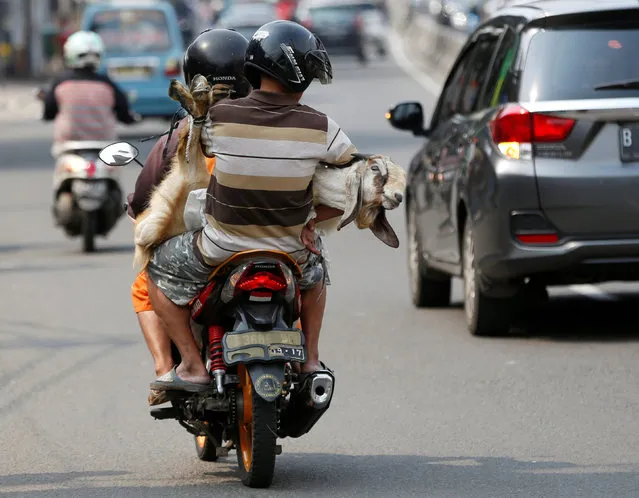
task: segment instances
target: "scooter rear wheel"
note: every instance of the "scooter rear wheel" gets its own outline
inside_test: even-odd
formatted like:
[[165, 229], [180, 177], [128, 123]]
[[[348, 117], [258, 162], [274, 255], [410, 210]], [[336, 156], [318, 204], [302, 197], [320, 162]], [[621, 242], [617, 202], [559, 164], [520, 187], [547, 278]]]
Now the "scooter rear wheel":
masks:
[[89, 212], [82, 212], [82, 227], [83, 249], [84, 253], [91, 253], [95, 251], [95, 238], [97, 230], [97, 212], [93, 211]]
[[271, 485], [274, 473], [276, 454], [277, 430], [277, 406], [275, 402], [268, 402], [262, 399], [253, 389], [250, 376], [244, 365], [240, 365], [238, 369], [241, 390], [238, 394], [242, 401], [238, 415], [238, 441], [236, 442], [238, 463], [243, 484], [253, 488], [266, 488]]

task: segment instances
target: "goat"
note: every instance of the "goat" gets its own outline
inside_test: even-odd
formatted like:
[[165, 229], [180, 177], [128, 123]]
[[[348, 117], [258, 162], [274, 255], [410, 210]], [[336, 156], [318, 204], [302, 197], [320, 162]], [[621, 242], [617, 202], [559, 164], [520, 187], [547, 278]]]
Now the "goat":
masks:
[[[197, 75], [192, 81], [189, 90], [176, 80], [171, 81], [169, 96], [180, 103], [190, 115], [190, 126], [183, 129], [179, 135], [177, 152], [171, 166], [171, 171], [153, 191], [148, 208], [136, 219], [134, 266], [143, 269], [149, 261], [154, 246], [187, 230], [184, 218], [185, 209], [190, 192], [208, 188], [210, 178], [200, 144], [200, 134], [210, 106], [215, 100], [215, 92], [219, 85], [212, 88], [203, 76]], [[318, 167], [313, 178], [314, 205], [322, 204], [344, 211], [342, 219], [337, 218], [318, 223], [316, 227], [324, 233], [339, 230], [354, 221], [359, 229], [369, 228], [381, 241], [394, 248], [399, 246], [398, 238], [386, 218], [385, 210], [397, 208], [402, 201], [406, 182], [405, 171], [386, 156], [354, 154], [354, 160], [343, 168]]]
[[344, 211], [341, 219], [331, 219], [317, 224], [317, 229], [325, 233], [340, 229], [354, 221], [359, 230], [369, 228], [377, 238], [389, 246], [395, 248], [399, 247], [399, 241], [387, 219], [385, 211], [395, 209], [401, 204], [406, 184], [406, 172], [385, 155], [370, 155], [353, 153], [354, 159], [347, 168], [334, 168], [327, 165], [317, 168], [313, 178], [314, 205], [322, 204]]
[[212, 88], [204, 76], [196, 75], [191, 82], [189, 90], [177, 80], [172, 80], [169, 89], [169, 97], [179, 102], [189, 114], [190, 126], [183, 128], [179, 134], [177, 151], [172, 161], [170, 171], [160, 184], [153, 190], [147, 209], [136, 218], [135, 225], [135, 244], [134, 267], [144, 269], [150, 259], [153, 247], [161, 242], [186, 231], [183, 215], [188, 196], [191, 191], [206, 188], [211, 180], [206, 165], [206, 159], [200, 149], [200, 133], [210, 107], [220, 96], [225, 96], [231, 88], [226, 85], [217, 85]]

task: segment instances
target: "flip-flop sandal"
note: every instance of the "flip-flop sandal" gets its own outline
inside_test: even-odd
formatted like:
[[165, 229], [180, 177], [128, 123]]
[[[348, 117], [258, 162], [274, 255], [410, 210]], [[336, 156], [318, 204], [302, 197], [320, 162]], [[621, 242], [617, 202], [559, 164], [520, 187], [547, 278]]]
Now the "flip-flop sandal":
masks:
[[173, 391], [202, 392], [210, 389], [214, 387], [212, 383], [206, 384], [201, 384], [187, 381], [182, 379], [176, 374], [176, 366], [172, 370], [159, 377], [149, 385], [152, 390], [163, 391]]
[[148, 398], [148, 402], [149, 406], [154, 406], [159, 405], [165, 403], [169, 401], [166, 391], [160, 391], [151, 389]]

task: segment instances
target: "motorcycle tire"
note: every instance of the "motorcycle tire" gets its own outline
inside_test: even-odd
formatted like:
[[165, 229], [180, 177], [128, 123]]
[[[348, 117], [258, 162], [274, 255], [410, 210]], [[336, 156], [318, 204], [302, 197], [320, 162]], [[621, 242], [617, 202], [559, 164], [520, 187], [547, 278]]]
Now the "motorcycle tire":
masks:
[[249, 373], [241, 364], [238, 370], [241, 389], [238, 394], [242, 401], [238, 415], [238, 439], [236, 443], [238, 464], [243, 484], [252, 488], [266, 488], [271, 485], [274, 473], [276, 456], [277, 428], [277, 406], [275, 402], [268, 402], [261, 398], [253, 389]]
[[82, 228], [83, 250], [86, 253], [91, 253], [95, 251], [95, 239], [97, 231], [97, 225], [98, 221], [97, 217], [98, 213], [94, 211], [90, 212], [82, 212]]
[[218, 459], [216, 446], [207, 435], [201, 435], [199, 436], [194, 436], [196, 450], [198, 458], [203, 461], [212, 462], [216, 461]]

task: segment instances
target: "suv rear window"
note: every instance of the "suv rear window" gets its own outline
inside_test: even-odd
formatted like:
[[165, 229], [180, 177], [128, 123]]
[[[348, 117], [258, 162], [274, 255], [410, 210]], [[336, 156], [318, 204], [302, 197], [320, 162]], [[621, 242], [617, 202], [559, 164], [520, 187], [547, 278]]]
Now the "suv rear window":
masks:
[[609, 24], [602, 26], [575, 26], [538, 32], [531, 40], [521, 83], [520, 101], [536, 101], [634, 97], [639, 96], [639, 90], [626, 89], [622, 90], [594, 90], [596, 86], [608, 83], [639, 79], [639, 59], [636, 54], [639, 43], [639, 23], [635, 21], [627, 23], [619, 22], [614, 27]]
[[171, 48], [168, 23], [164, 11], [152, 9], [125, 9], [123, 10], [107, 10], [96, 13], [92, 21], [90, 30], [99, 34], [104, 42], [107, 53], [145, 52], [164, 52]]

